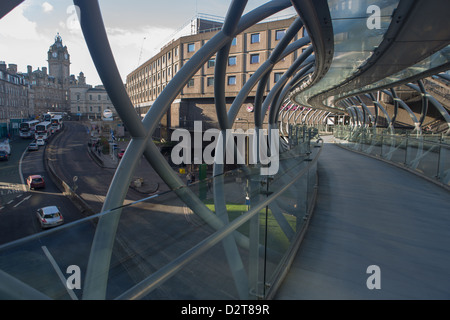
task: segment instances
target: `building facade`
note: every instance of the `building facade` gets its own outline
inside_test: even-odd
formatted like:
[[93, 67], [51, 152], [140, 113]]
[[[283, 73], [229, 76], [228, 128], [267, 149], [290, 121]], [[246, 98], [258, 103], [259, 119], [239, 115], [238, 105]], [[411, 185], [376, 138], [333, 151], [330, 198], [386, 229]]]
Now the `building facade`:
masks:
[[112, 112], [114, 119], [116, 116], [116, 112], [103, 85], [100, 85], [93, 87], [87, 83], [83, 73], [81, 71], [76, 81], [72, 75], [70, 90], [70, 112], [72, 116], [81, 119], [101, 120], [106, 109]]
[[33, 109], [29, 107], [32, 106], [32, 95], [28, 89], [28, 83], [25, 77], [21, 74], [17, 72], [17, 65], [13, 64], [9, 64], [7, 68], [6, 62], [0, 61], [0, 138], [8, 137], [8, 135], [19, 130], [17, 126], [21, 119], [28, 118], [34, 113]]
[[49, 112], [70, 112], [69, 94], [70, 78], [70, 58], [67, 47], [63, 45], [61, 36], [58, 33], [55, 37], [55, 41], [50, 47], [47, 53], [48, 60], [48, 68], [46, 67], [32, 71], [32, 67], [28, 66], [25, 76], [27, 79], [34, 96], [33, 106], [34, 112], [36, 116]]
[[85, 119], [100, 119], [106, 109], [111, 110], [115, 118], [116, 113], [103, 86], [99, 85], [94, 87], [86, 83], [84, 75], [81, 71], [78, 78], [70, 74], [70, 57], [67, 46], [63, 45], [62, 37], [57, 33], [53, 44], [49, 48], [47, 55], [48, 67], [37, 68], [34, 72], [32, 66], [28, 65], [26, 72], [18, 72], [16, 64], [8, 64], [0, 60], [0, 138], [15, 134], [14, 129], [22, 120], [37, 119], [46, 113], [62, 113], [67, 114], [74, 118]]
[[[197, 28], [193, 35], [183, 36], [170, 42], [156, 55], [141, 65], [126, 77], [126, 89], [137, 112], [143, 116], [147, 112], [161, 92], [183, 66], [203, 45], [217, 33], [217, 28], [205, 30]], [[228, 108], [245, 83], [269, 56], [293, 21], [295, 17], [287, 19], [262, 23], [253, 26], [234, 38], [231, 47], [227, 68], [225, 92]], [[217, 127], [217, 122], [214, 101], [214, 78], [215, 56], [213, 56], [192, 78], [185, 86], [161, 121], [161, 127], [174, 128], [180, 127], [191, 128], [195, 120], [201, 120], [205, 127]], [[275, 83], [300, 54], [302, 49], [288, 56], [274, 66], [267, 87], [267, 94]], [[256, 88], [254, 88], [238, 115], [239, 121], [235, 124], [245, 130], [254, 122], [252, 113]], [[293, 41], [302, 37], [304, 30], [300, 31]]]

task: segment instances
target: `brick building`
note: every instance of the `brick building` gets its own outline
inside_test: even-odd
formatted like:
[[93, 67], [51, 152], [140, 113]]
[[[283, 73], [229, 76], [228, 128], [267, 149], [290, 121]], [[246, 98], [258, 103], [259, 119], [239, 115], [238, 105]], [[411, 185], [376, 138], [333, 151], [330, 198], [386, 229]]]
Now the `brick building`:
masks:
[[[211, 26], [205, 23], [198, 23], [204, 18], [198, 17], [190, 23], [199, 26], [189, 33], [191, 34], [175, 38], [162, 48], [160, 52], [145, 62], [127, 76], [126, 83], [127, 91], [139, 115], [145, 115], [158, 96], [174, 76], [193, 55], [210, 39], [217, 33], [218, 21], [214, 28], [201, 27], [202, 25]], [[227, 69], [225, 93], [228, 107], [248, 79], [269, 56], [295, 18], [293, 17], [287, 19], [265, 22], [255, 25], [235, 37], [232, 43]], [[179, 127], [192, 128], [194, 120], [202, 120], [204, 129], [211, 127], [217, 127], [217, 120], [214, 103], [214, 76], [215, 56], [213, 56], [194, 76], [183, 89], [161, 121], [161, 127], [170, 129]], [[241, 128], [245, 130], [249, 127], [253, 127], [253, 107], [256, 88], [254, 88], [238, 115], [241, 120], [236, 122], [235, 128]], [[266, 92], [268, 93], [275, 83], [299, 55], [302, 49], [300, 49], [275, 65], [272, 71]], [[303, 29], [293, 40], [294, 41], [303, 36]]]

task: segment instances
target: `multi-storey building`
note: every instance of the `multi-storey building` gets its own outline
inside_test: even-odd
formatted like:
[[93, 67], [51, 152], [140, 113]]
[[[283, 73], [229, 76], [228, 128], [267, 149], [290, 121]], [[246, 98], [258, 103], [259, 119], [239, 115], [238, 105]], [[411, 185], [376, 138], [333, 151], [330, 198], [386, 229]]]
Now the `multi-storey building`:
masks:
[[31, 66], [27, 67], [26, 77], [34, 94], [34, 112], [38, 115], [49, 112], [69, 112], [70, 104], [69, 105], [70, 67], [70, 58], [67, 47], [63, 45], [61, 36], [58, 33], [55, 38], [55, 42], [50, 47], [47, 53], [48, 59], [48, 68], [46, 67], [33, 71]]
[[22, 120], [33, 118], [39, 118], [42, 114], [60, 112], [83, 118], [100, 119], [106, 109], [111, 110], [114, 117], [116, 112], [103, 86], [99, 85], [94, 87], [86, 83], [84, 75], [81, 71], [77, 80], [74, 75], [70, 75], [70, 57], [67, 46], [63, 45], [61, 36], [57, 34], [54, 42], [49, 48], [47, 55], [48, 67], [43, 67], [33, 71], [32, 66], [28, 65], [26, 73], [18, 72], [16, 64], [7, 64], [0, 60], [0, 138], [14, 133], [14, 129]]
[[[192, 56], [210, 39], [217, 33], [217, 24], [215, 29], [209, 29], [196, 28], [192, 34], [175, 39], [162, 48], [160, 52], [141, 65], [127, 76], [126, 83], [127, 91], [137, 112], [144, 116], [158, 96], [175, 75]], [[234, 38], [231, 46], [227, 69], [225, 94], [228, 108], [245, 83], [269, 56], [295, 18], [292, 18], [258, 24], [246, 30]], [[193, 127], [193, 120], [202, 120], [204, 128], [217, 126], [217, 122], [214, 101], [214, 76], [215, 56], [213, 56], [192, 78], [186, 85], [161, 121], [162, 128]], [[299, 48], [298, 52], [288, 56], [274, 66], [267, 87], [267, 93], [303, 50]], [[256, 88], [254, 88], [238, 115], [242, 120], [236, 127], [240, 127], [245, 130], [254, 121], [252, 113]], [[293, 41], [304, 35], [302, 29]], [[201, 22], [196, 24], [202, 26]]]
[[27, 82], [24, 76], [17, 72], [17, 65], [13, 64], [9, 64], [7, 68], [6, 62], [0, 61], [0, 138], [7, 137], [9, 133], [18, 128], [17, 126], [20, 119], [27, 118], [34, 112], [30, 107], [30, 102], [31, 96], [29, 92]]
[[70, 97], [70, 109], [72, 116], [75, 116], [79, 118], [97, 120], [102, 119], [105, 110], [110, 110], [114, 116], [116, 112], [103, 85], [100, 85], [93, 87], [91, 85], [87, 84], [83, 73], [81, 71], [76, 81], [73, 75], [71, 76]]

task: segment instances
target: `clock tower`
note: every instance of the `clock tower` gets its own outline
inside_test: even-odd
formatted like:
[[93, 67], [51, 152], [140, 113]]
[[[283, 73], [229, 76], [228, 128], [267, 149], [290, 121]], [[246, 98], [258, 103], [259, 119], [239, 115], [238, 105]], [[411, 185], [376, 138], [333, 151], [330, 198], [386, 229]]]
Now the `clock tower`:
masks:
[[50, 46], [48, 53], [49, 76], [54, 77], [58, 84], [62, 85], [64, 87], [69, 86], [70, 66], [70, 57], [66, 46], [63, 46], [61, 36], [57, 33], [54, 44]]

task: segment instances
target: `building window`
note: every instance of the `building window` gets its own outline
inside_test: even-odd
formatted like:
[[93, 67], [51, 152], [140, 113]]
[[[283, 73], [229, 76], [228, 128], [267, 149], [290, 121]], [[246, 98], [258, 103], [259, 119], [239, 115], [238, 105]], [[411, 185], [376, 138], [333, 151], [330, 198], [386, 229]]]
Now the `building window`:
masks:
[[237, 61], [235, 56], [232, 56], [228, 58], [228, 65], [231, 66], [236, 65], [236, 61]]
[[259, 43], [260, 41], [260, 34], [258, 33], [254, 33], [256, 34], [251, 34], [251, 41], [252, 45], [254, 43]]
[[285, 31], [284, 29], [282, 30], [276, 30], [275, 33], [275, 40], [279, 40], [285, 35]]
[[207, 80], [207, 86], [213, 86], [214, 84], [214, 78], [212, 77], [208, 77]]
[[235, 37], [234, 37], [231, 43], [232, 46], [236, 46], [237, 42], [237, 38]]
[[90, 100], [92, 100], [92, 95], [89, 95]]
[[177, 56], [178, 56], [178, 48], [175, 48], [174, 55]]
[[101, 112], [101, 106], [98, 106], [98, 112]]
[[274, 73], [274, 83], [278, 82], [282, 76], [282, 73]]
[[236, 85], [236, 76], [228, 76], [228, 85]]
[[259, 63], [259, 54], [252, 54], [250, 57], [250, 63], [253, 64]]
[[80, 94], [77, 94], [77, 100], [80, 100]]
[[195, 50], [195, 44], [193, 43], [189, 43], [187, 48], [187, 52], [194, 52]]
[[208, 68], [216, 66], [215, 65], [215, 59], [210, 59], [208, 62]]
[[190, 79], [188, 82], [187, 87], [190, 87], [188, 88], [193, 87], [194, 87], [194, 79]]
[[101, 95], [98, 95], [98, 99], [100, 102], [101, 99]]

